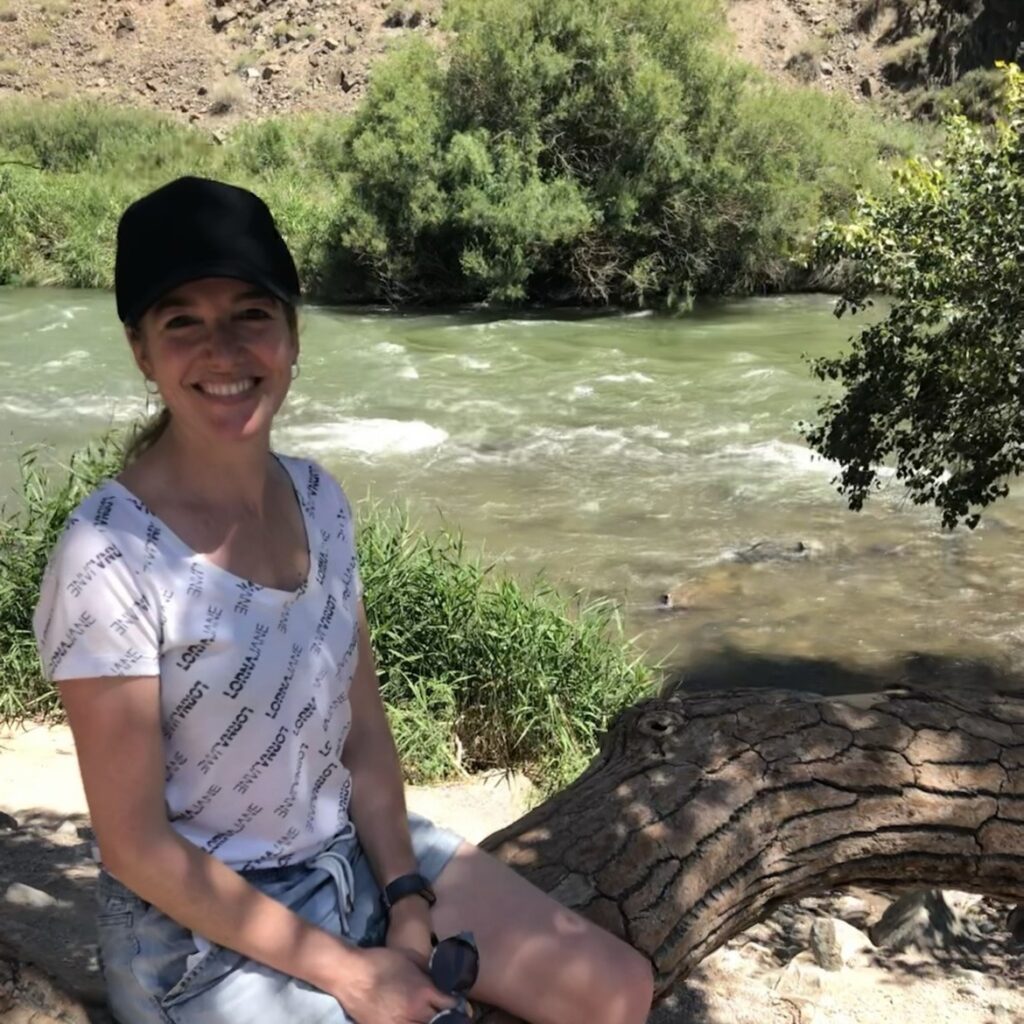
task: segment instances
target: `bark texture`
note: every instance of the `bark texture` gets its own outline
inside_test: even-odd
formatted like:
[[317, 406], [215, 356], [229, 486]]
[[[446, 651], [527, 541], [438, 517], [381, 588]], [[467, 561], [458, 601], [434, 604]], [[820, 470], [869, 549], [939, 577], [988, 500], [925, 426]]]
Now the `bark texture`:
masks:
[[597, 758], [580, 779], [514, 824], [488, 838], [482, 845], [544, 890], [620, 936], [652, 959], [659, 995], [689, 973], [711, 952], [765, 916], [779, 903], [847, 884], [948, 886], [1010, 898], [1024, 899], [1024, 699], [1010, 695], [893, 691], [851, 698], [829, 698], [784, 691], [747, 690], [690, 697], [678, 692], [629, 708], [612, 725]]

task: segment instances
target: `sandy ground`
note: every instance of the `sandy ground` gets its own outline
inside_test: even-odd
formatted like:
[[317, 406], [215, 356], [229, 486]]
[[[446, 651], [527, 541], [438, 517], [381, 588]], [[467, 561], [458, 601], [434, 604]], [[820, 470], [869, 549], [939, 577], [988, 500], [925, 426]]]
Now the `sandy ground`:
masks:
[[[841, 971], [819, 969], [807, 949], [807, 936], [814, 917], [832, 915], [865, 929], [888, 905], [886, 894], [852, 890], [789, 904], [717, 951], [653, 1013], [650, 1024], [888, 1024], [897, 1019], [927, 1024], [1016, 1024], [1024, 1021], [1024, 952], [1013, 944], [1004, 924], [1008, 905], [974, 897], [962, 898], [978, 940], [962, 949], [893, 953], [869, 946], [850, 954]], [[100, 993], [92, 935], [92, 880], [96, 872], [89, 856], [86, 807], [70, 732], [59, 726], [0, 731], [0, 811], [13, 816], [20, 827], [13, 831], [0, 815], [0, 937], [59, 977], [70, 978], [94, 997]], [[529, 785], [521, 779], [495, 776], [458, 785], [408, 789], [409, 807], [477, 841], [521, 815], [530, 801]], [[48, 893], [55, 902], [40, 908], [10, 905], [2, 899], [11, 882], [20, 882]]]

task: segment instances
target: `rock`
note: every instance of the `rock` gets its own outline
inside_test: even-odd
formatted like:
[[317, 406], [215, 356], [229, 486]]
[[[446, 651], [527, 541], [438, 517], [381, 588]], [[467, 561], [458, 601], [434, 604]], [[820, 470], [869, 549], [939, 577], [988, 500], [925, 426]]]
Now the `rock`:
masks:
[[197, 90], [197, 96], [206, 96], [208, 92], [207, 86], [200, 86]]
[[339, 75], [339, 83], [343, 92], [347, 93], [353, 89], [356, 83], [347, 77], [345, 70], [342, 70]]
[[249, 80], [253, 80], [257, 79], [261, 77], [261, 73], [259, 69], [252, 67], [248, 67], [245, 72], [246, 76]]
[[874, 944], [892, 950], [912, 948], [920, 950], [943, 949], [974, 944], [978, 934], [950, 906], [941, 890], [915, 890], [900, 897], [887, 909], [880, 920], [870, 928], [869, 935]]
[[158, 92], [158, 85], [151, 79], [145, 81], [145, 85], [146, 89], [152, 92]]
[[869, 99], [873, 98], [876, 90], [875, 84], [870, 77], [864, 77], [859, 84], [859, 88], [861, 93], [864, 97]]
[[722, 567], [718, 567], [699, 578], [685, 581], [659, 596], [659, 605], [665, 609], [688, 610], [704, 608], [713, 608], [723, 600], [733, 597], [742, 590], [742, 584], [735, 574], [735, 570], [730, 571]]
[[115, 29], [115, 37], [119, 39], [126, 37], [130, 33], [134, 32], [136, 27], [133, 19], [130, 14], [124, 14], [119, 20]]
[[383, 27], [392, 29], [405, 27], [406, 23], [406, 15], [404, 11], [400, 9], [395, 9], [387, 15], [383, 22]]
[[829, 76], [833, 75], [835, 71], [835, 67], [832, 62], [826, 59], [821, 59], [819, 66], [820, 70], [823, 75]]
[[230, 7], [225, 7], [214, 12], [211, 22], [216, 31], [222, 31], [225, 27], [238, 18], [238, 12], [234, 9]]
[[809, 938], [810, 950], [816, 964], [824, 970], [835, 971], [840, 970], [843, 966], [843, 960], [836, 934], [834, 919], [830, 918], [820, 917], [815, 919], [811, 927]]
[[731, 550], [725, 555], [725, 560], [747, 564], [755, 564], [771, 561], [802, 561], [811, 557], [814, 552], [812, 546], [802, 541], [788, 542], [780, 542], [764, 540], [755, 543], [745, 548]]
[[226, 134], [218, 129], [216, 129], [211, 132], [211, 136], [218, 145], [223, 145], [226, 141]]
[[320, 59], [318, 55], [313, 53], [308, 56], [308, 61], [311, 66], [315, 68], [320, 66]]
[[324, 45], [328, 50], [333, 51], [337, 50], [340, 45], [338, 41], [331, 37], [326, 37], [323, 41]]
[[10, 884], [4, 894], [4, 901], [16, 905], [37, 908], [44, 908], [56, 906], [58, 901], [43, 891], [24, 884], [15, 882]]
[[[90, 1018], [81, 1002], [65, 990], [43, 971], [21, 957], [14, 951], [0, 944], [0, 1019], [8, 1024], [90, 1024]], [[108, 1020], [105, 1016], [96, 1018], [97, 1021]]]
[[845, 923], [853, 921], [864, 921], [869, 915], [869, 909], [865, 900], [857, 896], [846, 894], [839, 898], [836, 903], [834, 909], [836, 916]]
[[1007, 915], [1006, 926], [1010, 932], [1014, 942], [1024, 944], [1024, 905], [1018, 905]]
[[18, 13], [13, 10], [5, 9], [0, 12], [0, 23], [12, 23], [18, 20]]
[[19, 824], [13, 816], [0, 811], [0, 830], [19, 830]]

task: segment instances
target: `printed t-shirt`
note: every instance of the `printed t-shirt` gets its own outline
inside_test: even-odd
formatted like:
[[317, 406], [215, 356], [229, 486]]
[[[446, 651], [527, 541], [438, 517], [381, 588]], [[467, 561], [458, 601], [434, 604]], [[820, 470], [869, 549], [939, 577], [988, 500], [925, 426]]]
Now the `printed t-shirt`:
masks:
[[105, 481], [76, 508], [51, 556], [33, 622], [45, 676], [54, 681], [84, 677], [157, 675], [159, 679], [167, 816], [179, 835], [237, 869], [284, 866], [317, 854], [348, 822], [351, 779], [340, 758], [350, 724], [349, 689], [357, 661], [357, 609], [361, 591], [350, 506], [336, 480], [314, 462], [277, 456], [290, 477], [302, 511], [310, 557], [308, 577], [294, 593], [243, 580], [193, 551], [117, 480]]

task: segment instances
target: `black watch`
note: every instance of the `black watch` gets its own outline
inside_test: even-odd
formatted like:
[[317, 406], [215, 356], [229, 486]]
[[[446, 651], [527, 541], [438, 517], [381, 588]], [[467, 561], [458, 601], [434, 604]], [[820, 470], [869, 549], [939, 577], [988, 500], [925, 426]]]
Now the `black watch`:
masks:
[[403, 875], [393, 880], [384, 887], [381, 896], [382, 904], [386, 912], [390, 912], [395, 903], [408, 896], [417, 895], [425, 899], [429, 906], [433, 906], [436, 901], [436, 897], [426, 878], [417, 873]]

